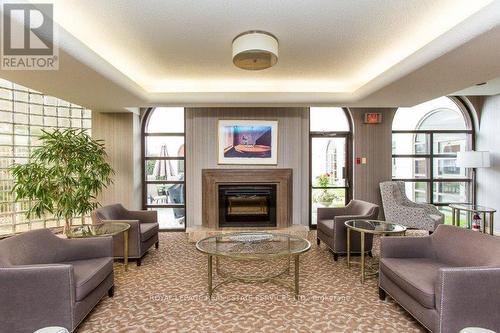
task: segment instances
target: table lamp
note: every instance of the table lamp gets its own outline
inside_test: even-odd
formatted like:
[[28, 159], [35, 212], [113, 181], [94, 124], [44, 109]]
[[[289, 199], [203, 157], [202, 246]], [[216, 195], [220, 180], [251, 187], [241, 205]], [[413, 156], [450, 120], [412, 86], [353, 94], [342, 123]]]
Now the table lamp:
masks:
[[475, 205], [476, 197], [476, 191], [475, 187], [476, 181], [476, 168], [486, 168], [490, 167], [490, 153], [487, 151], [463, 151], [461, 152], [457, 152], [457, 156], [456, 165], [458, 167], [468, 168], [472, 169], [472, 182], [473, 186], [472, 195], [472, 201]]

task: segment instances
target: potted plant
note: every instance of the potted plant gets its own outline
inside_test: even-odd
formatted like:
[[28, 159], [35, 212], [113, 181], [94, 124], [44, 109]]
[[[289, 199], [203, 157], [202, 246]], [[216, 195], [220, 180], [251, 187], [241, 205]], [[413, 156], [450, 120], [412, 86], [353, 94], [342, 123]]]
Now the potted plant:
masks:
[[324, 189], [314, 195], [314, 200], [322, 206], [324, 207], [328, 207], [332, 204], [333, 200], [337, 199], [337, 196], [331, 191], [327, 189], [330, 183], [330, 176], [332, 176], [328, 173], [324, 173], [326, 174], [319, 175], [316, 179], [318, 188], [319, 187], [323, 187]]
[[53, 214], [57, 219], [65, 219], [64, 234], [68, 233], [73, 218], [79, 215], [83, 217], [98, 206], [96, 196], [113, 181], [111, 177], [114, 173], [111, 167], [106, 161], [107, 156], [102, 140], [94, 140], [81, 129], [69, 129], [61, 130], [57, 129], [52, 132], [43, 131], [39, 139], [42, 145], [32, 150], [28, 164], [15, 164], [11, 169], [15, 184], [12, 191], [15, 195], [15, 201], [30, 199], [31, 203], [26, 213], [27, 218], [36, 217], [40, 218], [47, 213]]

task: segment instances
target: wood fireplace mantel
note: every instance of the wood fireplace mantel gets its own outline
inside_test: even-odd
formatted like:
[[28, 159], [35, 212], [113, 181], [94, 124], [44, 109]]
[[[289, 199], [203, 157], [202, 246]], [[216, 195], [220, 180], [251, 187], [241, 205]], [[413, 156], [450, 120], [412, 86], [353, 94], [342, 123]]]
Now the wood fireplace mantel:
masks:
[[219, 228], [218, 222], [219, 214], [218, 189], [219, 185], [242, 184], [276, 184], [277, 188], [276, 203], [277, 207], [276, 212], [276, 222], [277, 228], [285, 228], [292, 225], [292, 186], [293, 182], [292, 173], [292, 169], [284, 168], [262, 169], [231, 169], [223, 168], [219, 169], [202, 169], [202, 209], [203, 207], [202, 226], [215, 229]]

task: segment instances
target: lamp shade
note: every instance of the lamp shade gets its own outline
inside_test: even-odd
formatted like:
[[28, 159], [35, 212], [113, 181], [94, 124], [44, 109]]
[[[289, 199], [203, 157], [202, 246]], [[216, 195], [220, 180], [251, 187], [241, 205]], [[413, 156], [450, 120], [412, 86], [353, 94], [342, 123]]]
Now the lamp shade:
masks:
[[467, 151], [463, 152], [458, 152], [457, 155], [456, 166], [460, 167], [469, 168], [486, 168], [490, 167], [490, 155], [488, 151]]
[[267, 32], [255, 30], [246, 32], [239, 35], [233, 40], [233, 53], [232, 51], [234, 65], [240, 68], [248, 70], [261, 70], [271, 67], [277, 63], [278, 59], [278, 41], [275, 36]]

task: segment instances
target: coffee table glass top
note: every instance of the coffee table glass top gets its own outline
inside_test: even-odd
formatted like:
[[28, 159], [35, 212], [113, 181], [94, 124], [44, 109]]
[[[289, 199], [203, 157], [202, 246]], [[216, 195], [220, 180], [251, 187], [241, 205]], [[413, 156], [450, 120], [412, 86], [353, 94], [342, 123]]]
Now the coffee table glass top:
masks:
[[122, 233], [130, 228], [130, 224], [123, 222], [107, 222], [109, 223], [95, 224], [87, 224], [76, 226], [71, 227], [68, 233], [68, 238], [78, 238], [99, 237], [103, 237], [116, 235]]
[[359, 231], [370, 233], [379, 234], [402, 233], [406, 231], [406, 227], [401, 225], [388, 222], [384, 221], [374, 220], [350, 220], [345, 222], [345, 225], [350, 228]]
[[241, 233], [231, 233], [218, 235], [205, 238], [197, 242], [196, 247], [201, 252], [211, 255], [247, 259], [254, 258], [277, 257], [301, 254], [309, 250], [311, 246], [310, 242], [305, 239], [291, 235], [260, 232], [245, 232]]
[[483, 206], [470, 204], [450, 204], [450, 207], [456, 209], [473, 212], [478, 212], [493, 213], [497, 211], [493, 208], [491, 208]]

